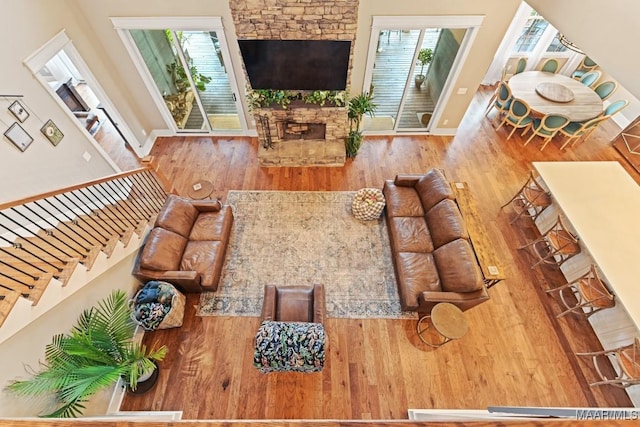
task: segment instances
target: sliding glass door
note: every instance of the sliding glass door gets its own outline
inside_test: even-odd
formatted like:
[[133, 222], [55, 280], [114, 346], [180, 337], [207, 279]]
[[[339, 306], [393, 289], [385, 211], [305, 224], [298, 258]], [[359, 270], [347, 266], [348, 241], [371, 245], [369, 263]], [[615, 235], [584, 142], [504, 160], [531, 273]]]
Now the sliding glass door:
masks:
[[461, 48], [468, 37], [469, 28], [463, 16], [458, 27], [454, 17], [448, 17], [439, 22], [437, 17], [425, 17], [422, 24], [417, 17], [374, 17], [374, 33], [376, 37], [371, 44], [364, 87], [373, 91], [374, 102], [377, 106], [375, 117], [364, 120], [363, 131], [399, 131], [428, 132], [433, 125], [433, 118], [441, 102], [446, 96], [452, 71], [462, 62], [457, 59], [463, 53]]
[[146, 83], [163, 114], [174, 126], [177, 132], [246, 131], [246, 123], [237, 94], [238, 90], [233, 71], [225, 58], [229, 57], [220, 19], [216, 18], [199, 19], [187, 18], [149, 18], [137, 20], [136, 18], [113, 18], [114, 23], [120, 32]]

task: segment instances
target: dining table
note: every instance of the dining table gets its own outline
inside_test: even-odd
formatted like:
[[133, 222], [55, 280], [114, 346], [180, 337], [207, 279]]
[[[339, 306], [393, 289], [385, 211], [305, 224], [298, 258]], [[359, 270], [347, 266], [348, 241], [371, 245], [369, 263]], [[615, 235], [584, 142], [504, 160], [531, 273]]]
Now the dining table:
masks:
[[603, 101], [595, 91], [586, 85], [565, 75], [541, 71], [528, 71], [513, 75], [509, 80], [508, 84], [514, 97], [524, 100], [529, 106], [533, 112], [542, 116], [551, 114], [564, 116], [573, 122], [584, 122], [596, 117], [603, 112]]

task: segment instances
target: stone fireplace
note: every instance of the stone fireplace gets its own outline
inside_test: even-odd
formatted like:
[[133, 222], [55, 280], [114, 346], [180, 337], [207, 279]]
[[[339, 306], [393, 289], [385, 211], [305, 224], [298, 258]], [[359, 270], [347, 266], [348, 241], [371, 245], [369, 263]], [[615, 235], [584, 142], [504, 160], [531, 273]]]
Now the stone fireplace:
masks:
[[[345, 161], [345, 149], [344, 142], [349, 130], [346, 107], [323, 107], [303, 103], [299, 106], [292, 103], [285, 110], [278, 106], [274, 108], [259, 108], [253, 110], [260, 142], [258, 156], [261, 166], [308, 166], [315, 165], [334, 166], [343, 165]], [[357, 24], [358, 0], [230, 0], [230, 6], [238, 39], [263, 40], [340, 40], [351, 41], [351, 54], [354, 46]], [[347, 73], [347, 88], [349, 88], [352, 66], [351, 55]]]
[[[322, 107], [302, 104], [303, 106], [290, 106], [286, 110], [279, 107], [255, 109], [254, 114], [261, 119], [257, 127], [260, 141], [258, 156], [261, 166], [339, 166], [344, 164], [346, 158], [344, 140], [348, 132], [348, 120], [346, 107]], [[271, 141], [271, 147], [266, 143]]]

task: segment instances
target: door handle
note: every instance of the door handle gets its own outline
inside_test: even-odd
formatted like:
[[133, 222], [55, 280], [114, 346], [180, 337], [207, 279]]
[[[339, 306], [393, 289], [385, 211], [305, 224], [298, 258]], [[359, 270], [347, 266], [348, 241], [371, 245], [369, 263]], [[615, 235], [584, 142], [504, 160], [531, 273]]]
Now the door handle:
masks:
[[232, 98], [235, 103], [237, 101], [235, 93], [232, 93]]

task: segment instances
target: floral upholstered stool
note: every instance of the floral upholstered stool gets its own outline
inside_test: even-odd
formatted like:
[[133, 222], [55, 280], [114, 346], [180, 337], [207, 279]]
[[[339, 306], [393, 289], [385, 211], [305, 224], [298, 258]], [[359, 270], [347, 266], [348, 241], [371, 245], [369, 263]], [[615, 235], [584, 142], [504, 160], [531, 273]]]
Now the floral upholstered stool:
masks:
[[352, 202], [352, 212], [355, 217], [360, 220], [375, 220], [379, 218], [385, 206], [385, 199], [381, 190], [376, 188], [364, 188], [357, 191]]

